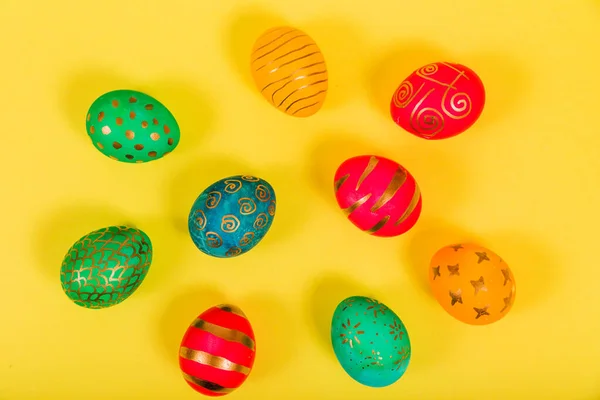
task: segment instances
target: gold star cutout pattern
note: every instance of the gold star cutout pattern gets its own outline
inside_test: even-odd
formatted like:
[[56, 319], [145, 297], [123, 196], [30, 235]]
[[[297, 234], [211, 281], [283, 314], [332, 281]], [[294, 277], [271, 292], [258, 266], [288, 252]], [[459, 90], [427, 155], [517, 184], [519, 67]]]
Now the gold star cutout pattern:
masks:
[[478, 257], [478, 261], [477, 263], [479, 264], [484, 261], [490, 261], [490, 260], [486, 252], [475, 252], [475, 253]]
[[451, 276], [455, 275], [460, 276], [459, 269], [459, 264], [455, 264], [457, 265], [448, 265], [447, 267], [450, 274], [450, 276]]
[[449, 291], [449, 294], [451, 298], [451, 306], [454, 306], [457, 302], [461, 304], [463, 304], [462, 295], [462, 290], [460, 289], [455, 292]]
[[490, 315], [488, 311], [489, 306], [487, 306], [483, 308], [477, 308], [475, 307], [473, 308], [477, 315], [475, 318], [475, 319], [479, 319], [481, 317], [486, 315], [488, 316]]
[[463, 249], [463, 246], [460, 244], [456, 244], [458, 245], [449, 246], [453, 249], [454, 249], [455, 253], [456, 252], [460, 249]]
[[433, 272], [433, 280], [435, 280], [437, 276], [441, 277], [440, 270], [440, 266], [437, 266], [432, 268]]
[[509, 281], [512, 282], [512, 278], [510, 276], [510, 271], [507, 269], [502, 269], [501, 271], [503, 275], [505, 280], [504, 281], [504, 287]]
[[475, 295], [476, 295], [480, 292], [478, 291], [486, 291], [487, 293], [487, 287], [485, 286], [484, 279], [481, 275], [479, 279], [475, 281], [471, 280], [470, 282], [473, 287], [474, 287], [475, 291]]
[[500, 312], [502, 313], [503, 312], [512, 305], [513, 297], [513, 293], [512, 290], [508, 297], [504, 298], [503, 300], [505, 305], [504, 306], [501, 310]]

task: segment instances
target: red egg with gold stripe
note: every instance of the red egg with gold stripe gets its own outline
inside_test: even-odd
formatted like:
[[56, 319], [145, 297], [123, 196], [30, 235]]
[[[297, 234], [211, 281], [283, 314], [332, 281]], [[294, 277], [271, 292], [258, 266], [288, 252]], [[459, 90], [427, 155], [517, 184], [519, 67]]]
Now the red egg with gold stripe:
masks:
[[405, 168], [396, 162], [383, 157], [371, 155], [363, 155], [348, 159], [339, 166], [334, 177], [334, 189], [337, 202], [352, 223], [362, 230], [375, 236], [386, 237], [397, 236], [406, 232], [415, 225], [420, 215], [422, 205], [421, 192], [415, 179]]
[[179, 364], [185, 380], [194, 390], [208, 396], [222, 396], [232, 392], [243, 384], [253, 368], [256, 348], [254, 334], [250, 323], [240, 308], [232, 305], [218, 305], [207, 310], [198, 316], [188, 328], [182, 340], [179, 351]]

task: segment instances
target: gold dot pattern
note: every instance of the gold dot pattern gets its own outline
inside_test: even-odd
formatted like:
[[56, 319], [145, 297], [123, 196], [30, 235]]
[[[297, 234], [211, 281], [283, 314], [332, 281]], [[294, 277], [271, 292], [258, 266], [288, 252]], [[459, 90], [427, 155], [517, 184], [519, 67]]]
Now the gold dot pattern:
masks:
[[[92, 141], [95, 147], [107, 156], [120, 161], [140, 163], [163, 157], [173, 150], [178, 145], [180, 134], [178, 124], [170, 112], [161, 103], [149, 96], [142, 93], [127, 90], [117, 91], [106, 93], [106, 94], [98, 98], [92, 105], [86, 115], [86, 125], [89, 136], [94, 135], [98, 131], [102, 132], [101, 136]], [[153, 130], [148, 129], [152, 124]]]
[[264, 98], [275, 107], [289, 115], [300, 117], [307, 117], [316, 113], [323, 106], [328, 88], [328, 74], [324, 57], [314, 40], [305, 33], [297, 29], [289, 27], [279, 27], [265, 31], [254, 44], [251, 57], [251, 72], [256, 85]]

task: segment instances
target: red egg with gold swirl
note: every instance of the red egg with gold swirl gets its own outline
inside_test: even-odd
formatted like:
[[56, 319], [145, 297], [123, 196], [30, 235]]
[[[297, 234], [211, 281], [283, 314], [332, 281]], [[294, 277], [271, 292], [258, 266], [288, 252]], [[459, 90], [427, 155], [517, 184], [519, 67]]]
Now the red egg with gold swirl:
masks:
[[479, 118], [482, 113], [485, 103], [485, 90], [482, 81], [474, 71], [463, 65], [446, 62], [436, 62], [419, 68], [406, 78], [395, 91], [390, 105], [391, 115], [396, 124], [411, 133], [419, 137], [430, 140], [446, 139], [462, 133], [471, 127]]
[[348, 159], [339, 166], [334, 177], [334, 189], [337, 202], [352, 223], [360, 229], [375, 236], [384, 237], [397, 236], [406, 232], [416, 224], [421, 212], [422, 202], [420, 190], [414, 177], [403, 167], [396, 162], [383, 157], [371, 155], [363, 155]]
[[179, 351], [179, 364], [185, 380], [195, 391], [208, 396], [222, 396], [232, 392], [243, 384], [252, 370], [255, 357], [255, 337], [250, 323], [240, 308], [232, 305], [218, 305], [207, 310], [198, 316], [188, 328], [182, 340]]

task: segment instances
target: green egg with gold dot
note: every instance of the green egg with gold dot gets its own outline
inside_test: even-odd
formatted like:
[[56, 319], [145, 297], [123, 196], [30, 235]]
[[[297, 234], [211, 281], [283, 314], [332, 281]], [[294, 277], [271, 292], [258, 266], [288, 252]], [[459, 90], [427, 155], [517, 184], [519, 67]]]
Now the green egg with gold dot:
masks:
[[173, 151], [180, 142], [180, 128], [175, 118], [168, 108], [156, 99], [142, 92], [131, 90], [115, 90], [106, 93], [97, 98], [89, 108], [86, 118], [86, 130], [94, 146], [104, 155], [115, 160], [127, 163], [143, 163], [159, 159]]
[[91, 232], [82, 237], [73, 244], [64, 257], [60, 272], [61, 287], [69, 299], [79, 306], [92, 309], [108, 308], [118, 304], [130, 297], [141, 285], [148, 273], [152, 260], [153, 253], [151, 241], [147, 234], [139, 229], [125, 226], [108, 226]]

